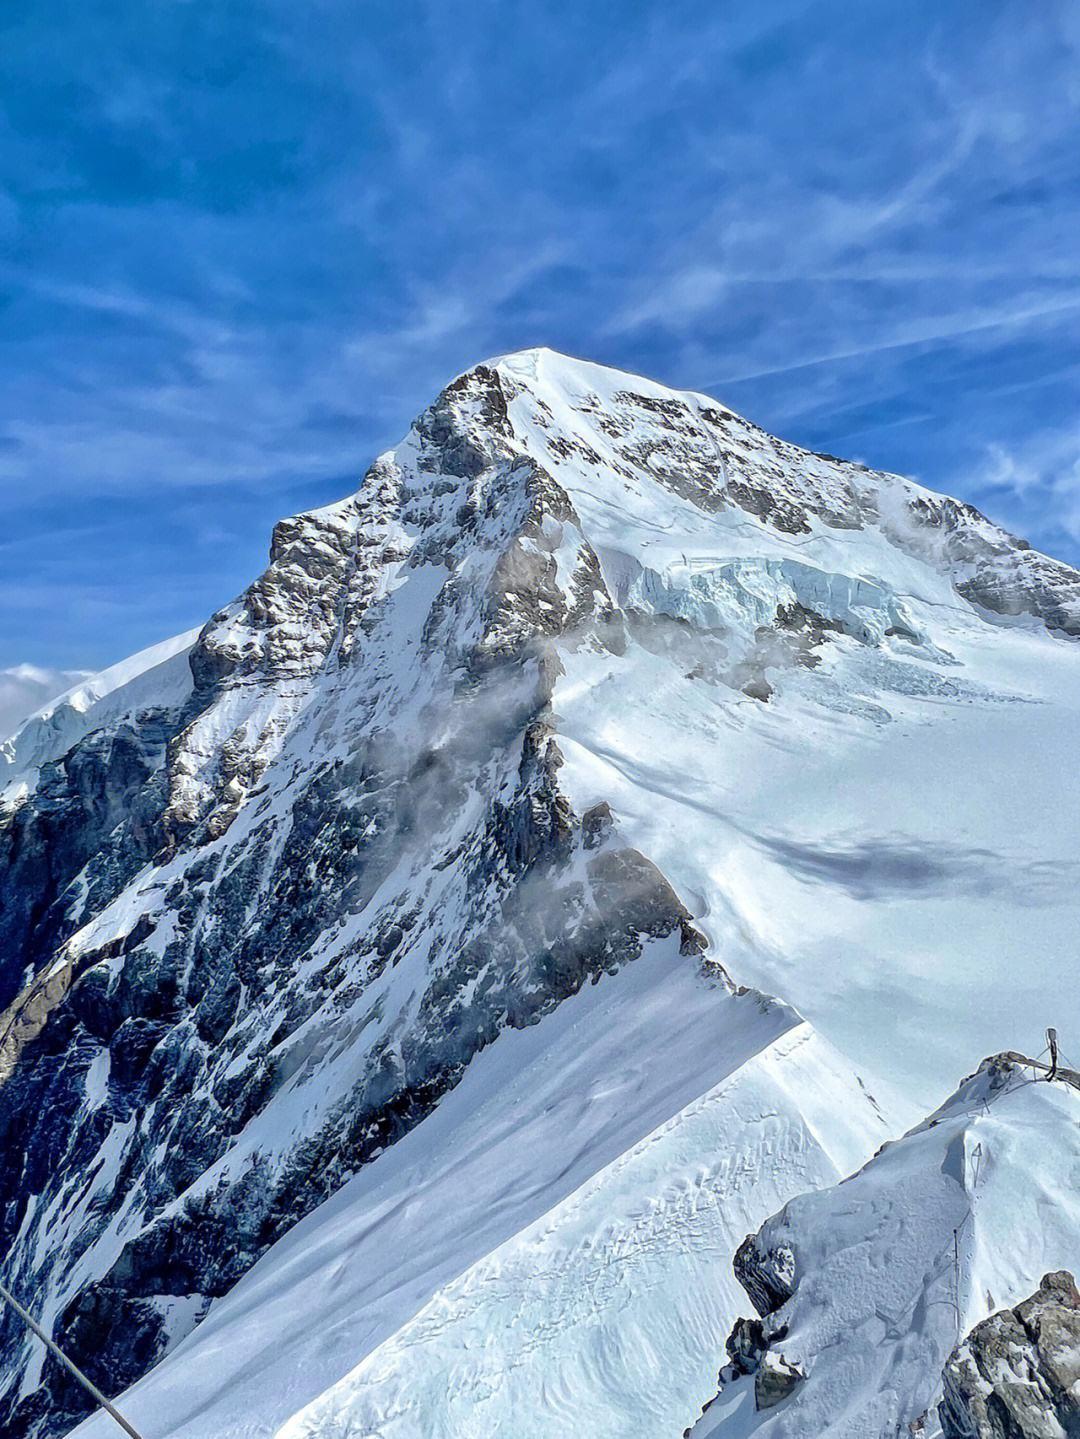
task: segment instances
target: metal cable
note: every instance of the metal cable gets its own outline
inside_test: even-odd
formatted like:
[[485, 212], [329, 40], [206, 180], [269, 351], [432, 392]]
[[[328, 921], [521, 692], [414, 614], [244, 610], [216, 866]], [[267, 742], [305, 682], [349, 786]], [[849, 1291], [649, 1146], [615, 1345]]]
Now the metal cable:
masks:
[[115, 1407], [61, 1350], [4, 1286], [0, 1284], [0, 1299], [5, 1300], [27, 1326], [43, 1343], [54, 1358], [73, 1375], [99, 1406], [105, 1410], [132, 1439], [143, 1439], [142, 1435], [133, 1427]]

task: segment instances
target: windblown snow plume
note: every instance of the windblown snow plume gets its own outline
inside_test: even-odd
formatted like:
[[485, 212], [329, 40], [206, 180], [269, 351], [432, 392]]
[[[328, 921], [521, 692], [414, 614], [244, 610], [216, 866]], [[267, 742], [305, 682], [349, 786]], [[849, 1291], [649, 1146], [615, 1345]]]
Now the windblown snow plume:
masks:
[[[730, 1265], [741, 1238], [801, 1194], [826, 1193], [949, 1091], [961, 1054], [1038, 1046], [1043, 1025], [1077, 1032], [1080, 1002], [1068, 981], [1080, 902], [1080, 817], [1069, 799], [1080, 698], [1080, 574], [1009, 537], [972, 509], [901, 479], [784, 444], [710, 399], [542, 351], [482, 364], [455, 380], [341, 503], [278, 524], [265, 574], [203, 628], [85, 683], [7, 740], [0, 821], [0, 1218], [4, 1279], [152, 1439], [328, 1436], [667, 1439], [714, 1394], [724, 1337], [746, 1305]], [[18, 1439], [66, 1434], [87, 1411], [83, 1394], [5, 1314], [0, 1331], [0, 1430]], [[1012, 1245], [1010, 1303], [1076, 1257]], [[77, 1432], [108, 1435], [103, 1415]]]

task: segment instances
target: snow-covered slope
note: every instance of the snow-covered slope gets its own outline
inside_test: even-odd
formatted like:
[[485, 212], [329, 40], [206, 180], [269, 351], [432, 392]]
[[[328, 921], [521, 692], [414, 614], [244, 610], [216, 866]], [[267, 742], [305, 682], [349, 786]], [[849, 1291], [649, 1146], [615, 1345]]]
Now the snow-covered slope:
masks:
[[[879, 1143], [900, 1129], [948, 1089], [956, 1053], [1031, 1045], [1045, 1022], [1075, 1028], [1080, 1004], [1068, 983], [1080, 821], [1067, 793], [1080, 697], [1077, 572], [1029, 550], [968, 508], [898, 478], [784, 445], [710, 400], [539, 350], [480, 365], [453, 382], [347, 500], [278, 525], [266, 573], [199, 632], [184, 677], [152, 667], [140, 702], [93, 712], [70, 749], [54, 746], [0, 821], [0, 1229], [5, 1275], [104, 1387], [127, 1386], [168, 1354], [130, 1401], [155, 1434], [389, 1434], [557, 1433], [572, 1408], [596, 1434], [665, 1435], [712, 1392], [718, 1347], [739, 1306], [727, 1259], [740, 1235], [799, 1190], [831, 1183]], [[0, 1333], [5, 1433], [43, 1439], [84, 1413], [81, 1396], [7, 1319]]]
[[19, 728], [27, 716], [42, 708], [51, 700], [90, 677], [91, 671], [80, 669], [55, 669], [24, 662], [0, 669], [0, 735], [9, 736]]
[[[1074, 571], [1016, 545], [969, 509], [904, 480], [797, 451], [702, 398], [541, 353], [504, 362], [523, 387], [508, 407], [515, 429], [568, 491], [626, 623], [628, 642], [621, 654], [581, 646], [566, 656], [553, 701], [566, 766], [560, 780], [576, 802], [609, 801], [631, 839], [663, 869], [735, 976], [789, 1000], [846, 1053], [900, 1085], [922, 1109], [939, 1103], [955, 1081], [956, 1054], [1040, 1048], [1047, 1023], [1080, 1032], [1080, 994], [1061, 992], [1080, 918], [1080, 819], [1071, 761], [1080, 713], [1080, 653], [1030, 617], [995, 618], [983, 607], [1015, 580], [1030, 587], [1011, 607], [1073, 616], [1080, 590]], [[745, 695], [763, 683], [774, 691], [767, 703]], [[1038, 598], [1052, 581], [1057, 599], [1049, 607]], [[957, 590], [982, 597], [974, 607]]]
[[153, 646], [101, 672], [87, 676], [28, 716], [10, 737], [0, 739], [0, 805], [12, 806], [25, 796], [42, 766], [67, 753], [87, 733], [116, 723], [119, 719], [149, 706], [174, 706], [182, 703], [192, 689], [188, 656], [198, 634], [196, 629]]
[[1080, 1259], [1080, 1094], [1071, 1084], [1038, 1082], [1017, 1057], [1002, 1056], [986, 1062], [935, 1114], [838, 1187], [798, 1198], [762, 1227], [739, 1259], [745, 1274], [795, 1291], [784, 1304], [779, 1291], [762, 1305], [770, 1349], [807, 1374], [776, 1407], [757, 1410], [754, 1375], [736, 1378], [725, 1387], [692, 1431], [693, 1439], [894, 1439], [895, 1434], [937, 1435], [943, 1368], [954, 1347], [985, 1316], [1026, 1299], [1045, 1272], [1075, 1267]]
[[[787, 1007], [748, 993], [732, 998], [720, 980], [680, 963], [670, 941], [660, 941], [621, 975], [602, 977], [537, 1026], [500, 1036], [428, 1118], [292, 1230], [215, 1306], [199, 1329], [125, 1398], [125, 1410], [161, 1439], [208, 1439], [227, 1434], [486, 1434], [516, 1431], [527, 1413], [530, 1434], [563, 1435], [589, 1394], [588, 1429], [597, 1435], [626, 1433], [637, 1413], [644, 1432], [662, 1433], [680, 1413], [680, 1396], [707, 1390], [715, 1371], [715, 1335], [738, 1298], [729, 1267], [732, 1245], [777, 1197], [833, 1181], [887, 1133], [884, 1119], [848, 1069]], [[108, 1435], [104, 1416], [81, 1426], [79, 1436]]]

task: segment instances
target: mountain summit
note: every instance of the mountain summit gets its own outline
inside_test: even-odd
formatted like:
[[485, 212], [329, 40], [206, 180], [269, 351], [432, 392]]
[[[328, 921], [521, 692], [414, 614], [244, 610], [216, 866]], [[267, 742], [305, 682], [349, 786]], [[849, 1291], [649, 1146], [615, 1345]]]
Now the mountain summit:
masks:
[[[783, 443], [709, 398], [537, 349], [483, 363], [454, 380], [344, 501], [278, 524], [265, 573], [204, 626], [55, 700], [0, 748], [0, 1219], [4, 1279], [107, 1393], [139, 1382], [123, 1403], [156, 1439], [347, 1435], [626, 1439], [677, 1434], [715, 1391], [718, 1354], [743, 1303], [730, 1261], [741, 1240], [802, 1192], [832, 1187], [947, 1093], [984, 1052], [1032, 1046], [1046, 1023], [1076, 1033], [1080, 1004], [1068, 979], [1079, 908], [1080, 816], [1062, 800], [1080, 715], [1080, 574], [1005, 533], [972, 508], [905, 480]], [[64, 1434], [86, 1412], [82, 1393], [3, 1315], [0, 1428], [14, 1439]]]

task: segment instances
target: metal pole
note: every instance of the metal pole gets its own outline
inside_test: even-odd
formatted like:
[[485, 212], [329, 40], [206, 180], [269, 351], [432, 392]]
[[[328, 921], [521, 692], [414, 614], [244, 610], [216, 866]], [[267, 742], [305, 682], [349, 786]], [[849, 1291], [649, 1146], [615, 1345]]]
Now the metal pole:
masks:
[[139, 1433], [119, 1412], [114, 1406], [59, 1348], [5, 1287], [0, 1284], [0, 1299], [6, 1301], [32, 1332], [43, 1342], [50, 1354], [73, 1375], [99, 1406], [105, 1410], [132, 1439], [144, 1439]]

